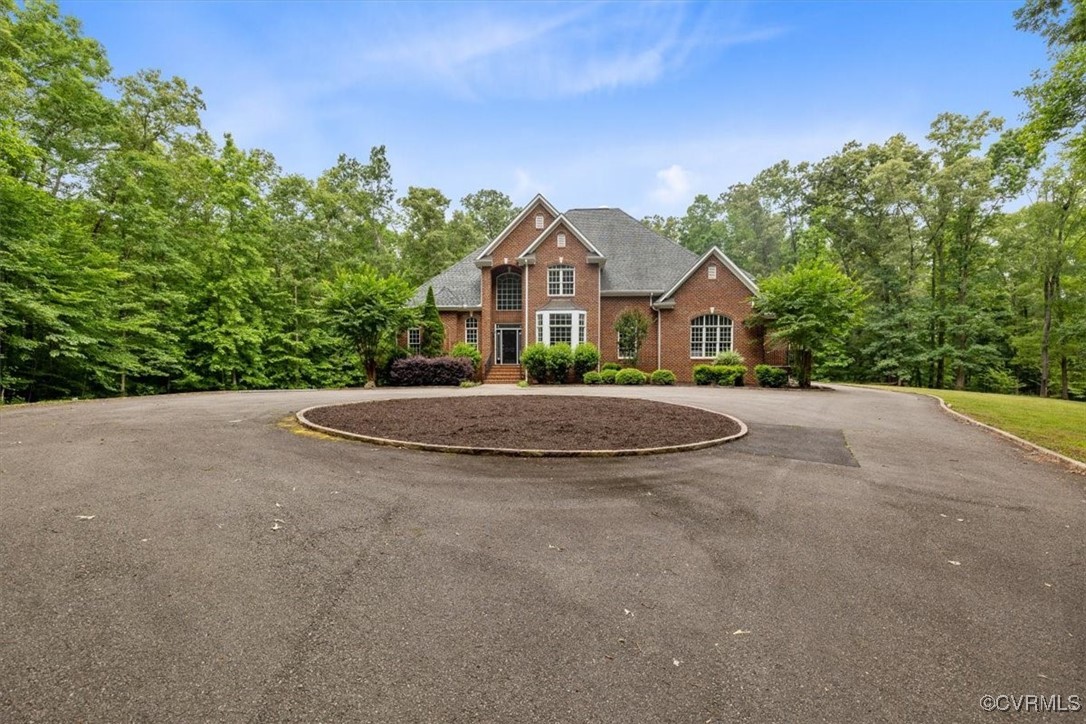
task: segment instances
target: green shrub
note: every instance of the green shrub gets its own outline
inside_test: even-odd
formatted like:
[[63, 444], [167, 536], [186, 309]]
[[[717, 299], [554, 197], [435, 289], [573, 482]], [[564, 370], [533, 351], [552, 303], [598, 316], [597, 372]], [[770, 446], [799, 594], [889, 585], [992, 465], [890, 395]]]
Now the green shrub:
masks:
[[465, 380], [460, 383], [460, 388], [470, 388], [475, 387], [480, 385], [481, 383], [475, 381], [469, 380]]
[[524, 380], [520, 380], [515, 384], [519, 388], [525, 388], [529, 387], [529, 385], [528, 381]]
[[605, 368], [600, 374], [601, 380], [604, 384], [614, 384], [617, 374], [619, 370], [609, 368]]
[[629, 385], [640, 385], [645, 384], [647, 377], [644, 373], [637, 369], [633, 368], [625, 368], [617, 372], [614, 380], [616, 384]]
[[712, 367], [715, 383], [720, 386], [742, 386], [746, 368], [744, 365], [713, 365]]
[[650, 380], [652, 384], [659, 385], [674, 385], [677, 379], [675, 374], [670, 370], [662, 369], [658, 369], [651, 374]]
[[739, 353], [735, 351], [725, 351], [717, 354], [713, 363], [714, 366], [740, 366], [745, 365], [745, 358]]
[[788, 373], [786, 369], [766, 364], [760, 364], [755, 367], [755, 374], [759, 385], [763, 387], [778, 388], [785, 386], [788, 381]]
[[545, 344], [541, 343], [537, 343], [526, 346], [521, 355], [521, 362], [531, 379], [541, 383], [546, 380], [547, 372], [547, 348]]
[[449, 355], [453, 357], [462, 357], [469, 358], [472, 362], [476, 370], [480, 369], [482, 362], [482, 357], [480, 351], [474, 346], [465, 342], [459, 342], [453, 346]]
[[693, 374], [695, 383], [699, 385], [739, 386], [743, 384], [743, 379], [746, 369], [744, 365], [717, 365], [699, 364], [694, 367]]
[[573, 363], [573, 351], [569, 344], [563, 342], [554, 344], [547, 348], [546, 357], [546, 367], [552, 382], [561, 383], [566, 382], [569, 371]]
[[586, 373], [595, 369], [599, 363], [600, 356], [598, 348], [593, 343], [582, 343], [577, 346], [573, 352], [573, 363], [574, 373], [577, 378], [581, 378]]
[[602, 380], [601, 373], [594, 371], [588, 371], [583, 376], [583, 382], [590, 385], [601, 384]]
[[617, 372], [623, 368], [620, 364], [613, 362], [609, 362], [602, 365], [601, 371], [613, 370]]
[[979, 391], [1006, 394], [1017, 394], [1019, 390], [1019, 383], [1016, 377], [1005, 369], [992, 367], [984, 370], [970, 387]]

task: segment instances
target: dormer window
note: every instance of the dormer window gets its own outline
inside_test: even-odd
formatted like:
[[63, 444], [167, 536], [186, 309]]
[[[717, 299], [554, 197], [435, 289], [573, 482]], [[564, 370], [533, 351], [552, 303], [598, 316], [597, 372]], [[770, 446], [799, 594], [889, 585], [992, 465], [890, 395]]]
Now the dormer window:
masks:
[[544, 228], [545, 218], [543, 214], [537, 214], [535, 218], [535, 228], [541, 230]]
[[557, 248], [566, 248], [566, 235], [563, 233], [559, 233], [557, 236]]
[[717, 279], [717, 266], [714, 264], [710, 264], [708, 267], [708, 279], [713, 280]]

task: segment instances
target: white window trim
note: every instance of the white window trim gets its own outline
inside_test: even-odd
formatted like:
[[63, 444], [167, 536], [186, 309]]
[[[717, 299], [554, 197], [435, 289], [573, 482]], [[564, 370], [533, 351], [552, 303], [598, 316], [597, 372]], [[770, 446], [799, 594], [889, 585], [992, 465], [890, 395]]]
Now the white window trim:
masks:
[[[407, 345], [409, 350], [416, 354], [420, 353], [421, 349], [421, 328], [419, 327], [409, 328], [407, 332]], [[412, 340], [413, 336], [415, 339], [414, 343]]]
[[710, 264], [708, 267], [708, 279], [713, 280], [717, 280], [717, 266], [714, 264]]
[[[714, 359], [719, 353], [734, 350], [735, 334], [735, 321], [725, 315], [716, 313], [702, 314], [690, 320], [689, 327], [690, 359]], [[709, 316], [714, 316], [726, 319], [730, 322], [729, 328], [729, 338], [727, 348], [722, 348], [719, 344], [719, 338], [717, 344], [717, 351], [709, 355], [696, 356], [693, 354], [695, 321]], [[699, 325], [703, 332], [703, 338], [701, 342], [703, 353], [705, 349], [704, 330], [707, 325]], [[712, 325], [718, 329], [722, 325]]]
[[543, 230], [545, 223], [545, 218], [543, 214], [537, 214], [535, 218], [535, 228], [539, 230]]
[[554, 311], [541, 311], [536, 313], [536, 342], [541, 342], [548, 346], [551, 345], [550, 333], [551, 327], [550, 319], [552, 315], [571, 315], [571, 337], [570, 346], [575, 349], [580, 344], [587, 342], [587, 312], [582, 310], [556, 310]]
[[[495, 310], [500, 311], [521, 311], [523, 303], [523, 280], [520, 274], [511, 271], [507, 271], [498, 275], [495, 279]], [[516, 306], [510, 307], [505, 307], [501, 306], [501, 302], [502, 298], [500, 292], [501, 285], [500, 284], [501, 280], [510, 276], [517, 277], [518, 283], [518, 288], [516, 297], [514, 302]]]
[[622, 360], [629, 360], [634, 358], [628, 355], [624, 355], [621, 343], [621, 334], [616, 334], [616, 355], [617, 359]]
[[[478, 349], [479, 347], [479, 318], [475, 317], [470, 317], [465, 320], [465, 343], [469, 344]], [[474, 332], [475, 340], [471, 340], [471, 333]]]
[[[566, 264], [559, 264], [548, 267], [547, 288], [547, 293], [548, 297], [570, 297], [575, 296], [576, 282], [576, 270], [572, 265]], [[559, 293], [552, 293], [552, 273], [559, 272], [558, 287]], [[565, 283], [563, 272], [568, 270], [570, 277], [570, 291], [564, 294], [563, 290]]]
[[557, 236], [557, 248], [565, 248], [567, 245], [567, 241], [565, 233], [559, 233]]

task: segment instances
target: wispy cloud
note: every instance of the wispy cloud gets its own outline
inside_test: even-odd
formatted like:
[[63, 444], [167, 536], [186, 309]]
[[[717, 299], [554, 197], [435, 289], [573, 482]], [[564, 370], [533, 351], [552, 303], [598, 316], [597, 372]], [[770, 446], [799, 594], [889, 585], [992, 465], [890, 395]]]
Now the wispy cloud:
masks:
[[653, 199], [665, 205], [670, 206], [682, 201], [686, 201], [690, 198], [691, 180], [690, 175], [681, 165], [674, 164], [655, 173], [659, 184], [652, 194]]
[[464, 98], [545, 98], [581, 95], [598, 91], [651, 84], [682, 68], [700, 48], [712, 53], [730, 45], [764, 41], [779, 35], [780, 29], [739, 30], [725, 34], [706, 32], [704, 13], [695, 13], [681, 3], [545, 5], [492, 3], [478, 6], [472, 14], [439, 15], [423, 23], [414, 18], [384, 36], [384, 42], [361, 52], [350, 75], [355, 83], [393, 82], [420, 85]]

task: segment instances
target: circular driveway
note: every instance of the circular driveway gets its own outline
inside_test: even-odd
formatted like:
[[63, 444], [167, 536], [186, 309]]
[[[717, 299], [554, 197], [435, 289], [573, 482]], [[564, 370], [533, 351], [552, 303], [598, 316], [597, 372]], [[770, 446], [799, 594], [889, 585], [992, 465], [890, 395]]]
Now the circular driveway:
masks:
[[[473, 389], [211, 393], [0, 409], [0, 721], [783, 721], [994, 721], [979, 705], [982, 695], [1086, 696], [1086, 481], [939, 411], [935, 399], [853, 388], [818, 391], [680, 388], [534, 388], [517, 394], [631, 395], [727, 411], [750, 425], [747, 438], [718, 448], [643, 458], [551, 459], [473, 457], [378, 447], [298, 432], [289, 416], [312, 405], [378, 398], [512, 393], [511, 386]], [[1030, 714], [1030, 720], [1068, 720], [1066, 714]]]

